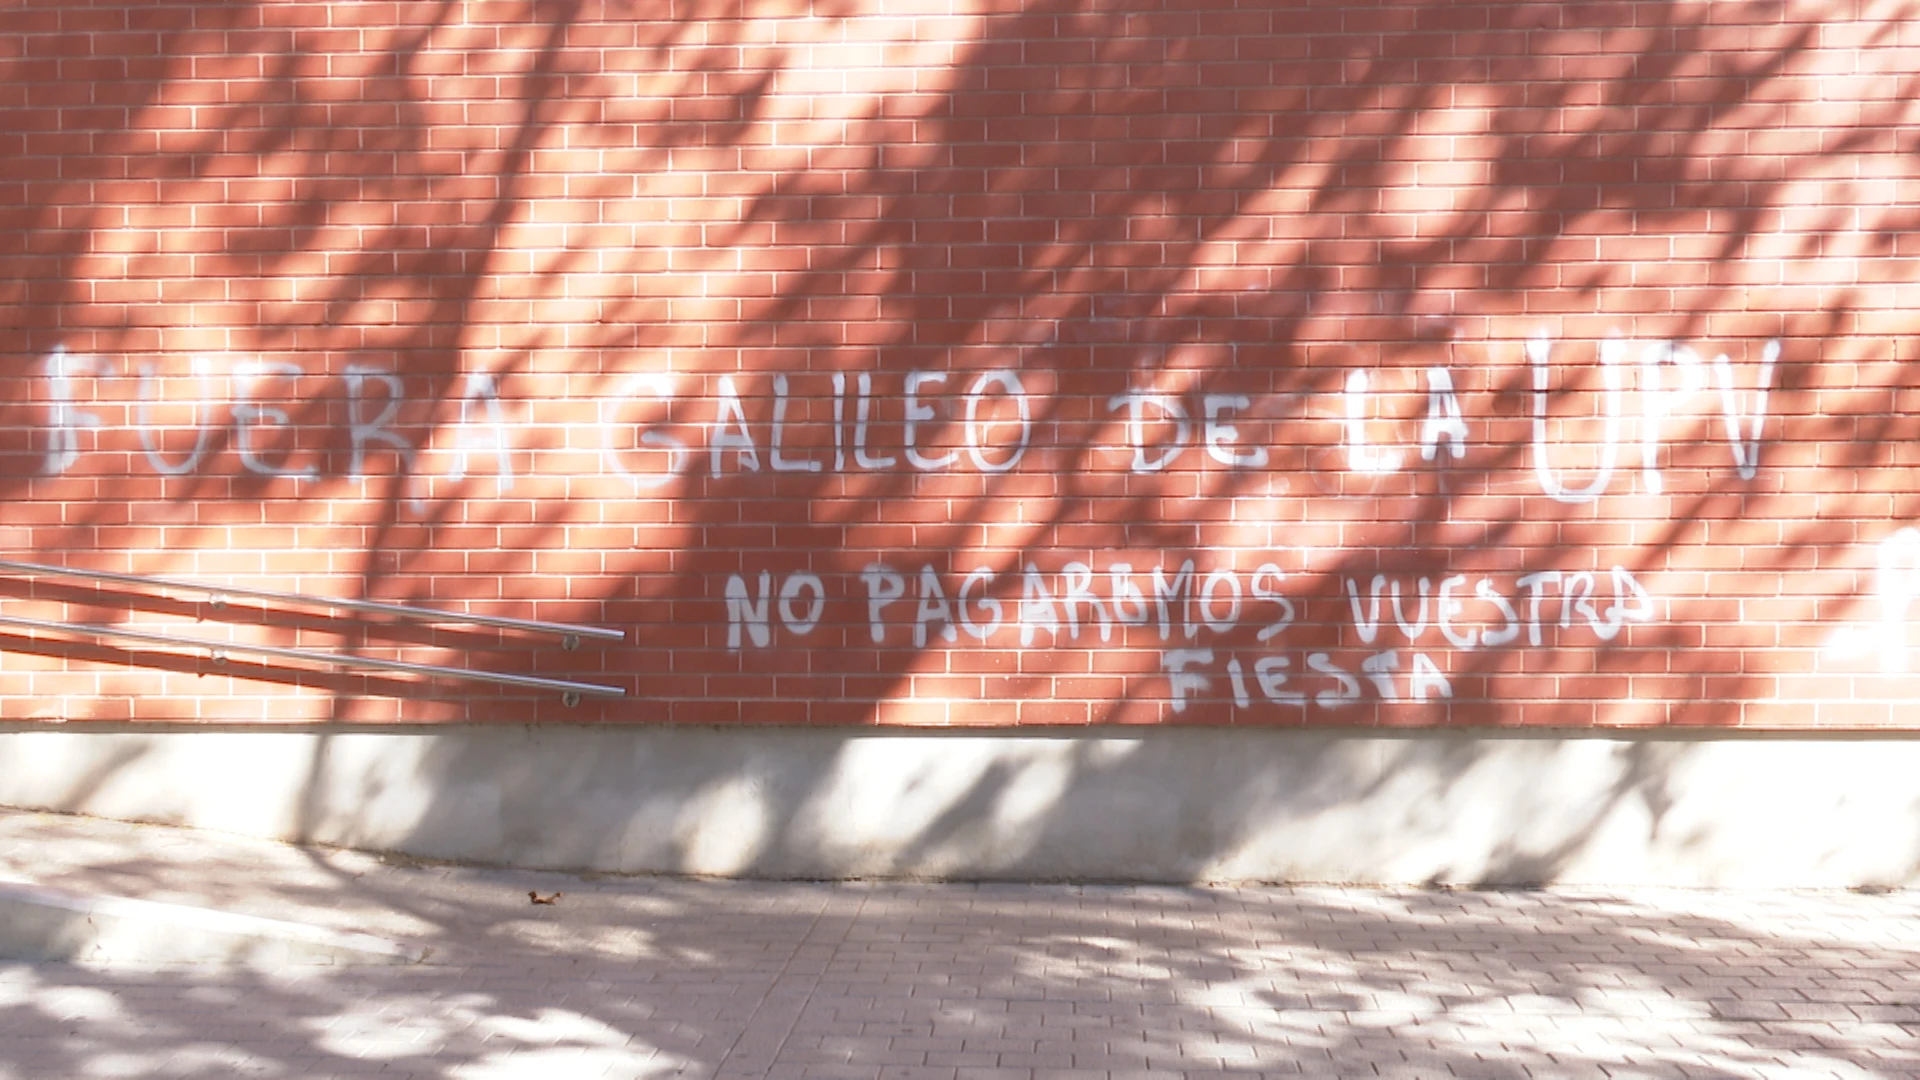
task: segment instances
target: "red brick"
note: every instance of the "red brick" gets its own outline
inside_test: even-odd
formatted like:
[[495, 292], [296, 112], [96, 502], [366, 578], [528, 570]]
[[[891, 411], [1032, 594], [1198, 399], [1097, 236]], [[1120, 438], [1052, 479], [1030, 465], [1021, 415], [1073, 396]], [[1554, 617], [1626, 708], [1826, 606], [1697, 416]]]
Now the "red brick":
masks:
[[[1555, 6], [1198, 11], [1168, 2], [1059, 33], [1017, 19], [895, 14], [829, 46], [766, 5], [674, 5], [650, 22], [602, 11], [552, 41], [545, 8], [502, 0], [457, 26], [432, 6], [78, 7], [33, 0], [0, 31], [9, 180], [0, 179], [0, 303], [7, 311], [4, 555], [621, 625], [628, 642], [566, 655], [548, 670], [673, 673], [644, 700], [566, 708], [484, 690], [446, 701], [379, 698], [391, 681], [206, 677], [103, 649], [7, 655], [0, 717], [43, 716], [52, 701], [104, 719], [858, 723], [1911, 726], [1897, 630], [1911, 613], [1903, 529], [1920, 518], [1912, 364], [1914, 170], [1893, 90], [1916, 42], [1883, 16], [1719, 6], [1574, 19]], [[1703, 382], [1667, 408], [1653, 474], [1642, 467], [1642, 359], [1662, 339], [1695, 349]], [[1236, 625], [1160, 640], [1150, 578], [1188, 560]], [[1162, 471], [1134, 472], [1122, 393], [1172, 394], [1185, 413], [1185, 448]], [[977, 566], [992, 568], [999, 629], [910, 645], [922, 603], [948, 605]], [[1756, 469], [1730, 446], [1716, 355], [1729, 356], [1735, 405], [1750, 407], [1761, 350], [1780, 338]], [[1448, 371], [1466, 424], [1464, 460], [1420, 458], [1428, 368]], [[1403, 611], [1362, 632], [1342, 583], [1382, 572], [1403, 590]], [[1308, 695], [1359, 688], [1344, 710], [1270, 703], [1253, 665], [1275, 657]], [[1096, 638], [1115, 562], [1128, 562], [1151, 617]], [[1061, 619], [1071, 587], [1081, 637], [1019, 626], [1027, 565]], [[1356, 470], [1342, 390], [1353, 370], [1373, 372], [1360, 429], [1388, 470]], [[976, 378], [1018, 371], [1030, 442], [1003, 472], [1017, 416], [997, 384], [965, 414]], [[1423, 663], [1428, 703], [1383, 703], [1362, 665], [1393, 651], [1402, 693]], [[1622, 417], [1605, 477], [1603, 341], [1632, 340], [1617, 369]], [[1541, 462], [1526, 341], [1554, 337]], [[901, 576], [874, 646], [864, 569], [879, 561]], [[1278, 606], [1253, 585], [1265, 564], [1281, 567], [1294, 622], [1259, 642]], [[672, 403], [602, 401], [641, 375], [671, 374]], [[923, 387], [911, 464], [902, 388], [911, 371], [947, 374]], [[950, 43], [960, 66], [912, 70], [905, 42]], [[1259, 467], [1209, 454], [1204, 401], [1225, 401], [1218, 455], [1265, 453]], [[292, 364], [302, 376], [236, 382], [247, 360]], [[1545, 570], [1537, 647], [1521, 577]], [[1443, 635], [1431, 590], [1453, 577], [1454, 633]], [[871, 382], [862, 459], [853, 444], [860, 374]], [[212, 402], [189, 371], [195, 355], [216, 366]], [[773, 377], [789, 382], [775, 461]], [[722, 415], [720, 375], [732, 379], [742, 413]], [[471, 397], [479, 373], [494, 375], [498, 401]], [[45, 366], [56, 346], [70, 356], [65, 383]], [[1615, 565], [1651, 594], [1621, 596]], [[141, 365], [160, 373], [141, 409]]]

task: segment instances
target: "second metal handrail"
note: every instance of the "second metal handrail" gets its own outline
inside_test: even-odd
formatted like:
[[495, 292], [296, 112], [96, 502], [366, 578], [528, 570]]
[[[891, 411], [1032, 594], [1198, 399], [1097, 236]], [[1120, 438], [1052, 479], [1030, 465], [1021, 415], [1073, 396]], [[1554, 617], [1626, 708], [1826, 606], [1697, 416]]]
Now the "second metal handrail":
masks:
[[[622, 687], [572, 680], [467, 669], [266, 645], [224, 642], [193, 636], [88, 624], [0, 615], [0, 625], [36, 634], [44, 632], [130, 640], [180, 650], [206, 650], [214, 663], [224, 663], [231, 653], [351, 669], [379, 670], [562, 692], [565, 704], [575, 705], [582, 696], [613, 698], [626, 696]], [[54, 576], [205, 595], [214, 607], [223, 607], [229, 598], [239, 597], [268, 603], [349, 611], [439, 625], [469, 625], [560, 635], [564, 649], [576, 649], [581, 639], [625, 640], [621, 630], [591, 626], [450, 612], [431, 608], [212, 584], [191, 580], [71, 568], [22, 561], [0, 560], [0, 570], [35, 576]]]
[[217, 605], [225, 598], [240, 597], [295, 606], [322, 607], [445, 625], [474, 625], [559, 635], [564, 639], [624, 640], [625, 632], [610, 628], [444, 611], [437, 609], [373, 601], [355, 600], [232, 586], [157, 576], [78, 569], [28, 562], [0, 560], [0, 569], [31, 575], [59, 576], [205, 594]]
[[0, 627], [116, 638], [178, 648], [206, 649], [214, 663], [225, 663], [228, 654], [242, 654], [330, 665], [341, 669], [371, 669], [557, 691], [570, 696], [621, 697], [626, 694], [623, 688], [579, 681], [456, 668], [256, 644], [221, 642], [189, 635], [173, 635], [147, 631], [0, 615]]

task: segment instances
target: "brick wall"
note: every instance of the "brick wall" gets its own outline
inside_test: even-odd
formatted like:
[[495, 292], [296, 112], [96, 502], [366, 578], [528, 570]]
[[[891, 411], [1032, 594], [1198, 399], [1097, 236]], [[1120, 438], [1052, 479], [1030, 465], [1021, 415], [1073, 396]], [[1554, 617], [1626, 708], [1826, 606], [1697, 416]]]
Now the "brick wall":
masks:
[[529, 691], [302, 670], [300, 666], [0, 626], [0, 717], [223, 721], [599, 720], [641, 722], [1909, 727], [1920, 725], [1907, 620], [1920, 612], [1919, 379], [1920, 25], [1911, 2], [1516, 3], [1107, 0], [690, 0], [421, 3], [5, 1], [0, 17], [0, 557], [616, 627], [627, 641], [565, 653], [515, 633], [380, 625], [56, 580], [0, 576], [0, 614], [605, 682], [631, 696], [572, 707]]

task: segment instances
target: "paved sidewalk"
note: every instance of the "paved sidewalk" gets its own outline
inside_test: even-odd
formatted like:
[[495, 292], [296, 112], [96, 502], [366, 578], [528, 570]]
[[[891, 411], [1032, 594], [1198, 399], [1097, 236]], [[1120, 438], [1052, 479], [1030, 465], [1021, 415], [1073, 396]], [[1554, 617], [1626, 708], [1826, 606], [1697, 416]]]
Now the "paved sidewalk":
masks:
[[[777, 884], [605, 878], [417, 865], [172, 829], [0, 811], [0, 869], [48, 885], [210, 907], [420, 941], [434, 952], [414, 967], [218, 967], [0, 963], [0, 1078], [159, 1076], [433, 1077], [806, 1077], [989, 1078], [1254, 1075], [1334, 1077], [1920, 1077], [1920, 894], [1744, 893], [1655, 890], [1484, 892], [1011, 885]], [[528, 891], [564, 894], [552, 905], [532, 905]]]

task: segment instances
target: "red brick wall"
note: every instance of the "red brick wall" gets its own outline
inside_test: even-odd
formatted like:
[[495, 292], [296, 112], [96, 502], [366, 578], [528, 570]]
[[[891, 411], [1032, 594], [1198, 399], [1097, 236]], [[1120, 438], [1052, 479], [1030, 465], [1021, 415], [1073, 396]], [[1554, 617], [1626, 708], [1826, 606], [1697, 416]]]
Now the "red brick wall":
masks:
[[1851, 728], [1920, 725], [1907, 620], [1920, 613], [1919, 453], [1920, 25], [1911, 4], [1862, 0], [1503, 4], [1128, 0], [676, 0], [435, 3], [4, 0], [0, 18], [0, 557], [612, 625], [627, 643], [566, 653], [487, 632], [381, 627], [0, 578], [0, 613], [605, 681], [633, 696], [571, 709], [528, 693], [320, 673], [15, 631], [0, 641], [0, 714], [8, 719], [493, 720], [971, 724], [1699, 725]]

